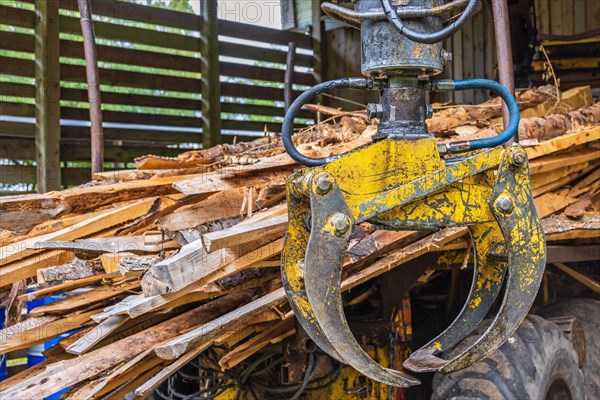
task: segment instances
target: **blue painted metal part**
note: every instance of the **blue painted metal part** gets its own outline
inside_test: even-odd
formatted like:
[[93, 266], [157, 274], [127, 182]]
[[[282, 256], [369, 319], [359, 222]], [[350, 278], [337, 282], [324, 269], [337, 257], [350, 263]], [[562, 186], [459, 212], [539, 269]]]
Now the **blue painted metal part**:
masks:
[[494, 147], [505, 143], [518, 133], [518, 129], [520, 120], [520, 111], [515, 97], [509, 92], [507, 88], [494, 80], [480, 79], [473, 79], [469, 80], [460, 80], [454, 81], [455, 85], [455, 90], [482, 89], [491, 90], [500, 96], [509, 108], [510, 114], [510, 118], [505, 130], [494, 137], [474, 140], [468, 142], [470, 150], [475, 150]]

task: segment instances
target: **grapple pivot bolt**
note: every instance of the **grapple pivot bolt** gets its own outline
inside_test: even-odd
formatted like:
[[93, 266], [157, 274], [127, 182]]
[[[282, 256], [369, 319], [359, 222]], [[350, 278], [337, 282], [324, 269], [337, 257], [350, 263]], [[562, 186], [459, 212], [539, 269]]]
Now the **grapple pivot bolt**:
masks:
[[497, 209], [503, 213], [508, 214], [512, 212], [514, 207], [513, 202], [511, 198], [505, 195], [498, 197], [495, 204], [496, 204]]
[[527, 158], [527, 157], [524, 151], [520, 150], [518, 150], [512, 153], [511, 160], [513, 165], [519, 167], [517, 166], [521, 166], [526, 162]]
[[332, 223], [335, 229], [335, 232], [336, 236], [342, 236], [348, 232], [351, 226], [351, 223], [349, 218], [345, 215], [341, 213], [337, 213], [333, 216], [332, 221]]
[[327, 194], [332, 190], [333, 186], [333, 182], [329, 174], [325, 173], [323, 173], [318, 175], [315, 179], [316, 187], [316, 193], [322, 196]]

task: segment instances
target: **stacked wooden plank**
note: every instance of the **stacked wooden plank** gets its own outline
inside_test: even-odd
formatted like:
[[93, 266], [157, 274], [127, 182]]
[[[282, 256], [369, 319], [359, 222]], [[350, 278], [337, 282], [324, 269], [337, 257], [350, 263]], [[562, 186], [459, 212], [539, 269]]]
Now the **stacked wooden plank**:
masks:
[[[281, 342], [295, 333], [294, 320], [280, 283], [279, 262], [287, 220], [283, 182], [297, 165], [285, 153], [279, 139], [267, 138], [258, 141], [185, 153], [176, 158], [147, 157], [137, 160], [138, 170], [98, 175], [97, 180], [83, 187], [39, 195], [0, 198], [0, 286], [10, 322], [0, 333], [0, 353], [26, 348], [75, 329], [82, 328], [46, 352], [46, 361], [0, 384], [1, 398], [42, 398], [70, 386], [66, 396], [73, 399], [119, 397], [134, 390], [140, 398], [148, 395], [174, 372], [214, 345], [222, 349], [218, 363], [222, 369], [231, 369], [270, 344]], [[600, 136], [599, 104], [593, 104], [589, 88], [576, 88], [557, 97], [533, 90], [519, 95], [524, 117], [520, 132], [530, 157], [535, 201], [551, 242], [576, 239], [597, 240], [600, 236], [600, 160], [597, 155]], [[448, 228], [435, 233], [381, 231], [365, 226], [350, 247], [343, 287], [346, 291], [424, 254], [464, 247], [465, 228]], [[332, 114], [332, 122], [304, 130], [297, 137], [302, 153], [320, 157], [336, 154], [368, 142], [376, 127], [368, 124], [362, 112], [348, 113], [317, 107], [320, 112]], [[499, 130], [500, 103], [496, 99], [480, 107], [440, 107], [430, 122], [430, 130], [446, 140], [486, 136]], [[23, 319], [20, 315], [25, 302], [67, 292], [62, 300], [36, 307]], [[541, 134], [542, 128], [548, 121], [553, 121], [552, 134]], [[33, 278], [40, 290], [24, 293]]]

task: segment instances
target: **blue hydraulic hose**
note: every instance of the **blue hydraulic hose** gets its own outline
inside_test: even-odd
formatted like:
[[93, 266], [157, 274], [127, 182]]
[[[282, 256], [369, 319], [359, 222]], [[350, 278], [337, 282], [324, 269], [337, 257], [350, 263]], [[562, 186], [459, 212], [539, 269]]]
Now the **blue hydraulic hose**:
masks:
[[455, 33], [463, 26], [475, 11], [477, 4], [477, 0], [470, 0], [465, 9], [458, 19], [439, 31], [433, 32], [422, 33], [414, 31], [407, 27], [401, 19], [395, 6], [392, 5], [392, 0], [380, 0], [384, 11], [389, 21], [395, 29], [407, 38], [418, 43], [431, 44], [441, 42]]
[[357, 89], [369, 89], [369, 83], [373, 81], [366, 78], [343, 78], [321, 83], [303, 92], [291, 105], [286, 114], [283, 122], [281, 135], [285, 149], [290, 157], [299, 163], [309, 167], [321, 166], [326, 164], [339, 156], [324, 158], [314, 158], [308, 157], [300, 153], [295, 147], [292, 139], [295, 117], [305, 104], [309, 102], [316, 96], [322, 93], [333, 90], [350, 88]]
[[455, 90], [480, 89], [487, 89], [492, 91], [499, 95], [509, 108], [510, 116], [509, 121], [504, 131], [494, 137], [481, 139], [472, 140], [468, 142], [469, 149], [472, 150], [495, 147], [508, 141], [518, 133], [520, 118], [520, 111], [516, 99], [508, 90], [508, 89], [496, 81], [484, 79], [473, 79], [469, 80], [459, 80], [455, 81]]

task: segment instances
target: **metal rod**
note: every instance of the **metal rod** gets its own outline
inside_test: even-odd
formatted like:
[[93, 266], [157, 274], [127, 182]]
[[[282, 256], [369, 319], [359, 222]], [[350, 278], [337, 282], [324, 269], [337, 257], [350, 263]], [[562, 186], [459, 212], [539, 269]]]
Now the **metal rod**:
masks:
[[[321, 5], [322, 10], [329, 16], [360, 30], [360, 21], [369, 19], [376, 20], [384, 20], [387, 18], [385, 13], [381, 10], [366, 12], [359, 12], [330, 2], [326, 2]], [[405, 6], [399, 7], [397, 10], [399, 17], [406, 19], [410, 19], [426, 17], [440, 14], [462, 6], [466, 4], [469, 0], [454, 0], [449, 3], [439, 6], [428, 8]]]
[[86, 66], [86, 73], [88, 88], [88, 97], [90, 109], [91, 135], [91, 151], [92, 173], [102, 172], [104, 165], [104, 137], [102, 123], [101, 98], [97, 51], [96, 47], [94, 30], [92, 20], [90, 0], [78, 0], [82, 33], [83, 37], [84, 51]]
[[[515, 88], [514, 79], [513, 61], [511, 44], [510, 27], [507, 0], [492, 0], [492, 7], [496, 40], [496, 46], [499, 74], [499, 82], [508, 89], [510, 93], [514, 95]], [[508, 123], [510, 114], [507, 106], [504, 103], [502, 108], [505, 128]], [[518, 129], [513, 138], [506, 143], [506, 146], [510, 146], [514, 142], [518, 142]]]
[[288, 46], [288, 50], [286, 62], [285, 83], [284, 95], [285, 105], [285, 112], [287, 112], [293, 101], [293, 75], [295, 63], [296, 51], [296, 47], [297, 47], [295, 42], [289, 42]]

